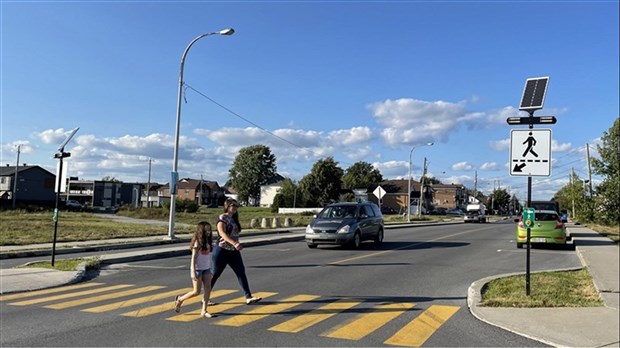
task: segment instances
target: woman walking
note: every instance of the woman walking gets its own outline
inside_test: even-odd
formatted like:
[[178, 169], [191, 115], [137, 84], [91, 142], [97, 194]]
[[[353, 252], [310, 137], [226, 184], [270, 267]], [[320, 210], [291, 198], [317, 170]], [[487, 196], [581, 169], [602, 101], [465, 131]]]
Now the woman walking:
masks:
[[190, 244], [192, 254], [190, 266], [190, 273], [193, 285], [193, 290], [181, 296], [176, 296], [174, 304], [175, 312], [179, 313], [182, 305], [185, 300], [200, 295], [202, 286], [204, 286], [204, 291], [202, 303], [201, 317], [210, 318], [214, 316], [207, 311], [207, 305], [209, 301], [211, 290], [211, 281], [212, 277], [211, 270], [212, 232], [211, 225], [207, 222], [202, 222], [198, 223]]
[[239, 241], [239, 236], [241, 229], [237, 212], [238, 204], [236, 200], [229, 198], [224, 202], [224, 213], [218, 216], [217, 227], [219, 237], [213, 251], [213, 276], [211, 280], [211, 289], [214, 285], [228, 264], [237, 276], [239, 284], [244, 292], [246, 300], [246, 304], [254, 304], [263, 298], [252, 296], [249, 286], [241, 253], [243, 246]]

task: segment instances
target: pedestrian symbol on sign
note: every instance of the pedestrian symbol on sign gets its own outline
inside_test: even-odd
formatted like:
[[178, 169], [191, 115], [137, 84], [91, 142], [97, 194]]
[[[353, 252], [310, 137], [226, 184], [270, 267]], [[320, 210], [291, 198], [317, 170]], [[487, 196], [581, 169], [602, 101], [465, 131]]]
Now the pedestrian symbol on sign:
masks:
[[528, 152], [532, 153], [535, 157], [538, 157], [538, 153], [534, 152], [533, 148], [536, 144], [537, 143], [535, 139], [532, 135], [532, 132], [529, 132], [529, 134], [528, 138], [522, 143], [525, 144], [527, 143], [527, 147], [522, 156], [523, 157], [525, 157], [528, 153]]

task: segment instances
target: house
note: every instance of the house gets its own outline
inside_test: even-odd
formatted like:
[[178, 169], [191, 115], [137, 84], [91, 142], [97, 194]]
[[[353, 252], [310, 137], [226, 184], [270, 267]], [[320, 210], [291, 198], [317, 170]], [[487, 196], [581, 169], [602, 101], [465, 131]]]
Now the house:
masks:
[[273, 178], [263, 185], [260, 186], [260, 194], [259, 201], [261, 207], [271, 207], [277, 194], [282, 188], [285, 178], [279, 174], [276, 174]]
[[468, 201], [468, 194], [466, 189], [463, 185], [457, 184], [429, 184], [433, 192], [433, 207], [436, 208], [455, 209], [456, 208], [465, 209]]
[[[383, 181], [378, 184], [374, 184], [370, 185], [367, 191], [369, 201], [373, 202], [379, 205], [379, 200], [373, 193], [377, 186], [381, 186], [385, 192], [385, 194], [381, 200], [380, 205], [383, 211], [392, 209], [391, 210], [400, 214], [407, 212], [407, 204], [409, 185], [409, 180], [403, 179], [398, 179], [396, 180], [389, 180]], [[412, 210], [417, 209], [418, 204], [418, 200], [421, 196], [420, 191], [421, 183], [411, 179], [410, 186], [411, 184], [411, 206]], [[423, 198], [422, 207], [427, 210], [431, 207], [432, 197], [432, 191], [430, 186], [425, 185]]]
[[24, 164], [18, 167], [7, 165], [0, 168], [0, 204], [3, 206], [12, 206], [14, 199], [16, 206], [25, 206], [30, 204], [42, 206], [54, 206], [56, 198], [55, 188], [56, 182], [56, 175], [37, 165], [30, 165]]
[[[225, 197], [225, 191], [221, 188], [217, 182], [198, 179], [183, 178], [178, 181], [177, 188], [177, 200], [190, 200], [200, 205], [217, 206], [221, 205]], [[170, 198], [170, 185], [166, 184], [158, 188], [158, 196]]]
[[93, 180], [79, 180], [79, 178], [71, 177], [67, 183], [67, 193], [62, 195], [67, 199], [75, 200], [86, 206], [95, 207], [101, 207], [106, 208], [117, 207], [124, 203], [127, 204], [134, 202], [139, 193], [135, 192], [135, 184], [124, 184], [119, 181]]

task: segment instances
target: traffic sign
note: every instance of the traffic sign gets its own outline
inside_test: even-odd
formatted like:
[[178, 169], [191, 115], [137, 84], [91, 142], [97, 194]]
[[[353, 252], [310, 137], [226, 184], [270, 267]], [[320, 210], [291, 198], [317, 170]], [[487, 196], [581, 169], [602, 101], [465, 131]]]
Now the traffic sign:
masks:
[[510, 176], [550, 176], [551, 172], [551, 129], [529, 129], [525, 130], [511, 130], [510, 159]]
[[377, 186], [377, 187], [373, 192], [373, 193], [377, 198], [382, 199], [382, 198], [386, 193], [386, 192], [381, 186]]
[[523, 211], [523, 220], [526, 227], [529, 227], [534, 224], [535, 220], [535, 212], [534, 208], [525, 208]]

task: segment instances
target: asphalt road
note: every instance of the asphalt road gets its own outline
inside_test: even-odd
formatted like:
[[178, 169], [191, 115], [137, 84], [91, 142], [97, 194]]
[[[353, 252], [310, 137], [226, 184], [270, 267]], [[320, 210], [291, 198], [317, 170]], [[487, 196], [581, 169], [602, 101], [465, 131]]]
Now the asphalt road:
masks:
[[[514, 223], [466, 224], [387, 230], [384, 244], [364, 243], [359, 250], [322, 246], [317, 249], [308, 249], [303, 241], [246, 248], [243, 252], [251, 288], [256, 295], [264, 295], [259, 305], [249, 306], [234, 302], [242, 295], [233, 272], [227, 268], [213, 291], [225, 294], [213, 299], [221, 305], [211, 308], [219, 316], [211, 319], [197, 319], [200, 303], [186, 304], [180, 316], [172, 311], [173, 294], [189, 286], [189, 257], [177, 257], [107, 266], [82, 289], [67, 288], [63, 292], [25, 299], [22, 305], [2, 303], [2, 346], [331, 346], [392, 346], [397, 345], [494, 347], [499, 346], [541, 346], [541, 344], [481, 322], [469, 313], [466, 302], [468, 286], [474, 281], [487, 276], [523, 271], [525, 267], [525, 252], [514, 245]], [[556, 268], [579, 267], [580, 263], [574, 251], [557, 249], [533, 249], [531, 257], [532, 271]], [[104, 291], [75, 296], [78, 291]], [[125, 294], [117, 298], [105, 298], [109, 294]], [[62, 293], [72, 297], [54, 298]], [[158, 289], [144, 289], [149, 286], [162, 286]], [[134, 289], [147, 291], [133, 294]]]

